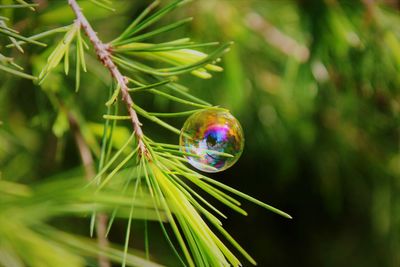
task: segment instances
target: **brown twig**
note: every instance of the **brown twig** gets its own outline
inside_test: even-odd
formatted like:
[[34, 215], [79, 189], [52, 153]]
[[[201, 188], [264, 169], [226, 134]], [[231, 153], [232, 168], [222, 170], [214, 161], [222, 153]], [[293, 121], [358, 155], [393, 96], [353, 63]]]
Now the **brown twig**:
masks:
[[[92, 155], [90, 149], [85, 141], [80, 129], [79, 125], [74, 115], [70, 112], [68, 112], [68, 118], [71, 129], [73, 133], [80, 156], [84, 167], [86, 179], [90, 181], [95, 175], [94, 163]], [[108, 240], [106, 237], [106, 233], [107, 223], [108, 219], [106, 214], [102, 213], [97, 213], [96, 224], [96, 233], [99, 246], [103, 251], [109, 244]], [[100, 267], [111, 267], [111, 264], [108, 258], [101, 254], [99, 254], [98, 259]]]
[[143, 141], [143, 133], [141, 128], [141, 124], [135, 111], [133, 108], [133, 101], [128, 91], [127, 81], [126, 77], [122, 74], [114, 62], [113, 62], [109, 48], [109, 46], [103, 43], [98, 37], [96, 33], [82, 12], [82, 11], [76, 0], [68, 0], [68, 2], [76, 16], [76, 19], [84, 30], [89, 39], [93, 45], [95, 49], [97, 55], [99, 59], [102, 63], [110, 72], [112, 76], [116, 81], [120, 87], [122, 96], [122, 100], [125, 102], [138, 143], [140, 156], [143, 155], [150, 159], [150, 155]]
[[365, 18], [367, 23], [370, 24], [373, 19], [374, 13], [374, 4], [375, 6], [374, 0], [362, 0], [362, 2], [364, 5], [366, 10], [365, 15], [366, 13]]

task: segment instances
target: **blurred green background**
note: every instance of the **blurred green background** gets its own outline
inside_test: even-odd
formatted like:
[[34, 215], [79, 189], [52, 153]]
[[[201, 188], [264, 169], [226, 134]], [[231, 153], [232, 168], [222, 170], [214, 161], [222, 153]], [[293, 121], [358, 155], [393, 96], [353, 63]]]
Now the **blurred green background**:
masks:
[[[207, 81], [186, 75], [179, 81], [190, 88], [192, 93], [212, 103], [229, 108], [240, 121], [245, 131], [246, 145], [241, 159], [232, 168], [213, 177], [291, 214], [295, 219], [287, 220], [250, 204], [243, 204], [250, 216], [242, 217], [221, 207], [229, 217], [223, 224], [254, 257], [260, 266], [311, 266], [393, 267], [400, 266], [400, 151], [399, 121], [400, 101], [400, 17], [398, 1], [350, 0], [201, 0], [190, 2], [157, 25], [193, 15], [194, 21], [185, 27], [157, 38], [164, 41], [180, 37], [190, 37], [197, 41], [234, 41], [231, 51], [222, 58], [221, 65], [226, 70]], [[31, 182], [77, 167], [80, 163], [71, 134], [60, 125], [54, 132], [57, 113], [50, 102], [54, 95], [79, 107], [87, 121], [101, 123], [107, 92], [105, 82], [94, 78], [106, 73], [100, 65], [83, 77], [81, 91], [75, 96], [73, 78], [56, 75], [40, 88], [27, 81], [17, 81], [7, 76], [1, 77], [0, 104], [0, 118], [5, 124], [0, 130], [0, 166], [3, 178]], [[107, 11], [86, 10], [89, 16], [102, 36], [111, 40], [149, 1], [120, 1], [116, 2], [118, 12], [112, 15]], [[40, 9], [37, 17], [31, 14], [26, 31], [38, 31], [68, 22], [72, 17], [62, 1], [42, 1], [52, 7]], [[177, 262], [164, 240], [157, 224], [151, 224], [150, 248], [156, 260], [176, 267]], [[150, 110], [176, 110], [180, 107], [158, 97], [138, 95], [136, 100]], [[145, 131], [155, 139], [178, 143], [175, 136], [144, 120]], [[122, 241], [125, 227], [122, 222], [114, 229], [112, 240]], [[72, 224], [82, 232], [86, 232], [87, 224], [64, 221], [60, 224]], [[34, 73], [41, 56], [27, 57]], [[144, 228], [139, 221], [134, 229], [140, 233]], [[30, 53], [37, 54], [40, 48], [31, 48]], [[139, 237], [135, 247], [143, 248]], [[172, 123], [178, 127], [183, 124], [181, 120]]]

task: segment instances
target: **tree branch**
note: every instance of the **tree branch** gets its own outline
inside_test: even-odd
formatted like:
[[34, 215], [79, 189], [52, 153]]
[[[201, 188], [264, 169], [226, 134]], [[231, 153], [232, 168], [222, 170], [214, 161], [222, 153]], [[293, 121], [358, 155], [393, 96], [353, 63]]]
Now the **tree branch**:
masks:
[[[74, 115], [70, 112], [68, 112], [68, 120], [76, 142], [81, 158], [84, 167], [86, 179], [90, 181], [95, 175], [94, 163], [92, 155], [90, 149], [85, 141], [83, 137], [78, 123]], [[97, 216], [96, 229], [96, 233], [99, 246], [103, 251], [107, 246], [108, 248], [109, 243], [106, 237], [106, 233], [107, 223], [108, 219], [106, 214], [102, 213], [98, 213]], [[98, 259], [100, 267], [111, 267], [111, 264], [108, 258], [101, 254], [99, 254]]]
[[96, 33], [82, 12], [82, 11], [76, 0], [68, 0], [68, 2], [76, 16], [76, 19], [83, 29], [93, 45], [96, 53], [98, 57], [102, 63], [110, 72], [112, 76], [116, 81], [121, 88], [122, 100], [125, 102], [138, 143], [140, 156], [145, 155], [149, 160], [150, 155], [143, 141], [143, 133], [141, 128], [141, 124], [135, 111], [133, 108], [133, 101], [129, 93], [127, 84], [128, 80], [122, 74], [114, 62], [113, 62], [109, 48], [109, 46], [103, 43], [98, 37]]

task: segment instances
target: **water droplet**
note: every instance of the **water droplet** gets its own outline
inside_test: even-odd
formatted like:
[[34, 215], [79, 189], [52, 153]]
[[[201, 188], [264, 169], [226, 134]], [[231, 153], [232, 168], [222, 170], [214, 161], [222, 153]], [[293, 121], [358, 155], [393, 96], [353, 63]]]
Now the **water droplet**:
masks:
[[225, 170], [233, 165], [239, 158], [243, 150], [244, 144], [244, 137], [242, 128], [239, 122], [228, 111], [221, 109], [216, 109], [212, 108], [198, 112], [190, 116], [185, 122], [181, 131], [180, 140], [181, 151], [190, 154], [185, 156], [193, 167], [205, 172], [217, 172]]

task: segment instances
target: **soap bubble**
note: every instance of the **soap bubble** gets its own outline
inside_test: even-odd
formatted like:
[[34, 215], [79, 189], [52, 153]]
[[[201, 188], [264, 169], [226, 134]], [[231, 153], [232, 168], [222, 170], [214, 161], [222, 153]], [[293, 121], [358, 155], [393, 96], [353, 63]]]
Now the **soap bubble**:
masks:
[[189, 117], [184, 124], [181, 131], [180, 140], [181, 151], [193, 155], [185, 155], [191, 165], [200, 170], [206, 172], [217, 172], [225, 170], [233, 165], [239, 158], [242, 153], [244, 146], [244, 137], [242, 128], [239, 122], [226, 110], [213, 108], [197, 112]]

